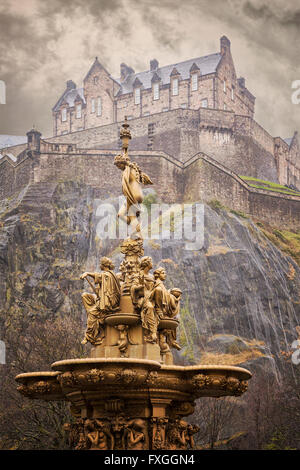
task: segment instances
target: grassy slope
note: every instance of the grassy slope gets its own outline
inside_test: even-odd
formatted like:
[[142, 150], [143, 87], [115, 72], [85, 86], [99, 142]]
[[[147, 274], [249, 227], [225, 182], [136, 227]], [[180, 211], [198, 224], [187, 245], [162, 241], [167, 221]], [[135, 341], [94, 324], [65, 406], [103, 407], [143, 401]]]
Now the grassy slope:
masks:
[[244, 181], [250, 186], [255, 188], [287, 194], [291, 195], [300, 196], [300, 192], [298, 191], [293, 190], [282, 185], [268, 181], [252, 177], [239, 175], [240, 178]]

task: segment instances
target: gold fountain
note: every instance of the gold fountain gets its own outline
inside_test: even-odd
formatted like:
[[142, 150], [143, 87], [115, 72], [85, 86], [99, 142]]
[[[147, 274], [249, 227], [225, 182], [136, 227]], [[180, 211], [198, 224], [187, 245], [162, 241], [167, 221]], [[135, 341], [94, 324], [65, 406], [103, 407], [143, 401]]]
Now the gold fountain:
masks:
[[128, 147], [131, 136], [126, 119], [121, 131], [122, 154], [115, 156], [114, 164], [122, 171], [122, 190], [126, 201], [117, 215], [128, 224], [130, 235], [119, 247], [124, 256], [119, 273], [115, 274], [112, 260], [103, 256], [100, 262], [100, 272], [86, 272], [80, 277], [87, 280], [92, 287], [93, 293], [86, 292], [82, 294], [82, 301], [87, 313], [87, 327], [82, 344], [90, 342], [92, 346], [91, 357], [83, 359], [66, 359], [52, 364], [52, 372], [35, 372], [19, 374], [16, 378], [19, 392], [31, 399], [54, 401], [61, 400], [68, 401], [75, 422], [63, 425], [69, 433], [69, 442], [72, 449], [113, 450], [169, 450], [194, 448], [193, 435], [199, 430], [198, 426], [187, 423], [183, 418], [193, 413], [196, 399], [206, 397], [241, 396], [247, 389], [247, 382], [252, 376], [248, 370], [239, 367], [210, 365], [184, 366], [173, 365], [172, 348], [180, 349], [176, 336], [176, 330], [179, 324], [180, 301], [182, 293], [179, 288], [167, 289], [164, 284], [167, 272], [160, 266], [151, 274], [153, 267], [151, 257], [145, 256], [139, 220], [141, 204], [143, 200], [142, 185], [152, 184], [151, 179], [128, 157]]

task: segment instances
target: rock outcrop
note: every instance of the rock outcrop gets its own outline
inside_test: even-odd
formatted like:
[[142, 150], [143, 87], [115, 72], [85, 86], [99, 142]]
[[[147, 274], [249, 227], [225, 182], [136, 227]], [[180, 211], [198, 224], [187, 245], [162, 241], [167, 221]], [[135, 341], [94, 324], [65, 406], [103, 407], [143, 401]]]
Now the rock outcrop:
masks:
[[[201, 249], [186, 250], [186, 240], [146, 240], [145, 253], [152, 256], [155, 266], [161, 258], [168, 275], [167, 284], [180, 286], [183, 292], [181, 315], [180, 340], [183, 347], [175, 359], [180, 363], [214, 363], [243, 364], [250, 368], [264, 367], [279, 377], [283, 352], [290, 351], [291, 344], [297, 337], [295, 327], [299, 324], [300, 304], [300, 268], [293, 259], [280, 251], [262, 232], [258, 226], [249, 219], [220, 208], [204, 207], [204, 242]], [[121, 257], [118, 251], [118, 240], [100, 240], [97, 234], [97, 208], [101, 201], [94, 198], [93, 190], [85, 184], [73, 182], [29, 185], [21, 193], [1, 204], [0, 221], [0, 299], [1, 339], [5, 339], [5, 328], [18, 314], [32, 319], [71, 314], [83, 315], [80, 293], [83, 289], [83, 281], [78, 280], [81, 273], [92, 268], [97, 270], [99, 257], [110, 255], [115, 259], [117, 268]], [[103, 201], [117, 205], [117, 199]]]

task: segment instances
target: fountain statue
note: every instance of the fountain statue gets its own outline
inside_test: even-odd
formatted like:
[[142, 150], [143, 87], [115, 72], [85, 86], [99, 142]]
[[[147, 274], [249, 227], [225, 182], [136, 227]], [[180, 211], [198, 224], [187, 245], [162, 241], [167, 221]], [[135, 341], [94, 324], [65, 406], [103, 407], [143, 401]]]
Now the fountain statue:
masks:
[[131, 135], [126, 119], [121, 131], [122, 154], [115, 157], [114, 163], [122, 172], [122, 189], [126, 200], [118, 215], [127, 224], [131, 235], [120, 244], [120, 251], [124, 256], [119, 273], [115, 273], [113, 261], [105, 256], [100, 259], [100, 272], [84, 272], [81, 277], [89, 282], [93, 293], [82, 293], [82, 301], [87, 314], [87, 327], [82, 343], [92, 345], [90, 358], [61, 360], [52, 364], [52, 372], [32, 372], [20, 374], [16, 377], [19, 392], [30, 399], [53, 400], [63, 400], [68, 402], [75, 422], [65, 424], [64, 428], [69, 434], [70, 447], [74, 449], [107, 450], [169, 450], [194, 448], [194, 435], [199, 430], [198, 426], [187, 423], [183, 418], [193, 413], [196, 399], [206, 397], [241, 396], [247, 389], [247, 382], [251, 377], [251, 373], [245, 369], [233, 366], [210, 365], [180, 366], [173, 364], [172, 349], [181, 349], [176, 336], [179, 319], [182, 291], [178, 288], [167, 289], [164, 282], [168, 273], [163, 267], [157, 267], [151, 275], [154, 266], [150, 256], [145, 256], [140, 221], [141, 204], [143, 200], [142, 185], [152, 184], [151, 180], [128, 155], [128, 146]]

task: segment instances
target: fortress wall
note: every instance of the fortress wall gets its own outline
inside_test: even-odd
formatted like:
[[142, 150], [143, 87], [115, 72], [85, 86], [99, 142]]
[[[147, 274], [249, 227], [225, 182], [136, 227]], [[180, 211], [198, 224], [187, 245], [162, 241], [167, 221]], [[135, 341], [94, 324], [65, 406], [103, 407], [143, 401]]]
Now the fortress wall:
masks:
[[251, 134], [258, 144], [262, 146], [265, 150], [271, 154], [274, 154], [274, 138], [261, 126], [254, 120], [252, 120], [252, 125]]
[[16, 157], [23, 151], [27, 148], [27, 143], [23, 144], [21, 144], [0, 149], [0, 154], [5, 155], [6, 153], [10, 153], [14, 155]]
[[273, 155], [274, 153], [274, 138], [261, 126], [257, 122], [251, 118], [247, 116], [235, 115], [235, 121], [234, 130], [237, 134], [251, 137], [267, 152]]
[[228, 173], [224, 172], [220, 167], [213, 165], [204, 159], [200, 158], [185, 169], [185, 184], [184, 201], [189, 202], [199, 201], [199, 200], [207, 203], [213, 200], [217, 200], [225, 205], [247, 213], [249, 208], [248, 193], [245, 188]]
[[[106, 153], [68, 154], [40, 154], [40, 165], [35, 169], [34, 182], [47, 181], [74, 180], [85, 182], [96, 188], [97, 197], [106, 198], [120, 194], [121, 172], [117, 170], [113, 163], [115, 152], [104, 152]], [[155, 189], [161, 198], [167, 202], [177, 202], [179, 180], [182, 170], [175, 165], [170, 161], [154, 153], [151, 155], [134, 155], [134, 159], [140, 166], [143, 172], [147, 173], [155, 184]]]
[[233, 129], [235, 121], [235, 114], [231, 111], [220, 110], [205, 108], [200, 108], [199, 111], [200, 127], [212, 127], [226, 129]]
[[300, 229], [300, 197], [289, 197], [285, 195], [278, 195], [266, 191], [252, 189], [229, 170], [221, 167], [219, 164], [204, 156], [190, 164], [185, 170], [185, 184], [184, 201], [188, 202], [197, 201], [209, 202], [213, 200], [217, 200], [227, 207], [240, 211], [253, 216], [258, 219], [264, 220], [275, 226], [283, 227], [283, 223], [287, 228]]
[[0, 161], [0, 199], [3, 199], [9, 197], [13, 194], [19, 192], [23, 188], [29, 183], [30, 179], [32, 164], [32, 160], [28, 157], [16, 164], [10, 163], [8, 158]]
[[[184, 161], [194, 155], [198, 150], [198, 143], [196, 137], [199, 126], [199, 111], [178, 109], [166, 112], [129, 120], [131, 133], [134, 137], [131, 141], [130, 146], [131, 150], [151, 150], [162, 151]], [[115, 123], [78, 132], [45, 139], [48, 142], [76, 143], [79, 148], [86, 149], [90, 148], [105, 149], [118, 149], [120, 145], [119, 135], [121, 123]], [[186, 147], [185, 141], [180, 138], [191, 131], [194, 135], [194, 145], [190, 148]], [[154, 131], [149, 134], [148, 125], [150, 124]]]

